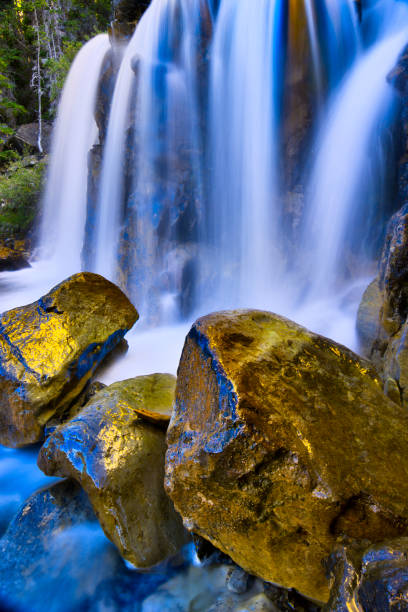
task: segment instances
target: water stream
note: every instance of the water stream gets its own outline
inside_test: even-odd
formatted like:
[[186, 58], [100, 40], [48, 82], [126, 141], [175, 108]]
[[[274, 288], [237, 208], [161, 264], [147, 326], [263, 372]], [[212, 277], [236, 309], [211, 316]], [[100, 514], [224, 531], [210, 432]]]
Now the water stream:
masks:
[[81, 270], [81, 255], [84, 238], [88, 174], [88, 154], [97, 137], [97, 128], [94, 119], [94, 114], [99, 76], [104, 58], [110, 47], [108, 35], [100, 34], [87, 43], [79, 52], [71, 69], [64, 88], [58, 110], [58, 114], [53, 134], [49, 168], [43, 204], [43, 215], [40, 236], [40, 258], [46, 261], [52, 277], [61, 279], [73, 273]]
[[[396, 119], [393, 94], [385, 79], [408, 40], [407, 4], [391, 0], [368, 3], [360, 25], [351, 1], [319, 0], [289, 3], [278, 0], [153, 0], [125, 49], [116, 80], [105, 142], [97, 199], [93, 270], [121, 284], [141, 313], [141, 320], [128, 336], [130, 351], [98, 376], [106, 383], [156, 371], [176, 372], [184, 338], [194, 317], [224, 307], [255, 307], [273, 310], [356, 349], [355, 316], [359, 300], [373, 273], [374, 244], [353, 254], [359, 259], [353, 275], [343, 266], [350, 241], [374, 233], [356, 223], [356, 210], [369, 226], [370, 214], [362, 214], [366, 193], [383, 189], [378, 180], [381, 155], [376, 156], [368, 173], [366, 158]], [[98, 139], [94, 114], [99, 77], [110, 44], [107, 35], [100, 35], [87, 43], [75, 59], [64, 90], [56, 122], [44, 203], [39, 250], [30, 269], [0, 274], [0, 312], [35, 300], [71, 273], [81, 270], [87, 208], [87, 154]], [[286, 204], [285, 145], [282, 127], [287, 120], [283, 88], [297, 79], [285, 79], [290, 53], [288, 41], [289, 24], [296, 11], [301, 11], [307, 43], [303, 61], [311, 62], [297, 71], [310, 86], [309, 112], [320, 111], [310, 121], [310, 132], [298, 174], [303, 185], [294, 233], [290, 231]], [[27, 451], [0, 451], [0, 475], [3, 484], [9, 473], [21, 472], [24, 487], [3, 486], [0, 508], [13, 510], [27, 492], [42, 482]]]

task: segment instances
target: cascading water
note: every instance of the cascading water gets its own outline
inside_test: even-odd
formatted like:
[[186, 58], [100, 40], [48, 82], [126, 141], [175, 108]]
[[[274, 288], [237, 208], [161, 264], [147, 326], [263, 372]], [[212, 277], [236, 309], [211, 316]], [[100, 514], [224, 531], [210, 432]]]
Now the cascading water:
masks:
[[[284, 239], [282, 202], [283, 182], [279, 179], [282, 151], [281, 136], [278, 123], [283, 120], [279, 97], [282, 89], [282, 68], [285, 63], [285, 3], [278, 1], [251, 2], [224, 0], [219, 13], [212, 51], [212, 65], [210, 99], [212, 144], [209, 157], [212, 171], [209, 242], [215, 245], [216, 259], [214, 266], [219, 268], [217, 298], [211, 302], [211, 307], [240, 305], [273, 308], [288, 312], [295, 291], [288, 283], [289, 275], [298, 264], [293, 257], [288, 257], [288, 246]], [[356, 12], [352, 2], [346, 1], [336, 10], [331, 2], [317, 3], [305, 0], [305, 5], [290, 3], [288, 20], [297, 19], [304, 11], [309, 34], [309, 45], [319, 97], [322, 93], [323, 81], [329, 86], [337, 82], [345, 68], [346, 62], [342, 57], [344, 44], [348, 44], [347, 58], [350, 63], [357, 55], [359, 47]], [[334, 33], [330, 48], [330, 63], [324, 68], [324, 56], [322, 50], [327, 43], [320, 34], [324, 28]]]
[[311, 54], [313, 65], [314, 78], [316, 85], [317, 102], [321, 104], [324, 97], [325, 82], [329, 91], [334, 87], [341, 78], [348, 67], [352, 64], [360, 50], [360, 35], [356, 8], [353, 0], [331, 1], [323, 3], [310, 0], [304, 0], [305, 9], [309, 34]]
[[84, 238], [88, 169], [87, 159], [89, 151], [97, 136], [94, 114], [99, 76], [103, 60], [110, 47], [108, 35], [100, 34], [87, 43], [78, 54], [71, 69], [64, 88], [59, 106], [57, 119], [53, 134], [50, 162], [43, 205], [43, 216], [40, 241], [40, 259], [46, 259], [48, 267], [54, 267], [56, 273], [55, 278], [60, 278], [81, 270], [81, 254]]
[[197, 75], [198, 63], [205, 37], [210, 35], [212, 18], [216, 6], [200, 0], [154, 0], [144, 15], [126, 51], [120, 70], [113, 98], [104, 157], [98, 211], [95, 271], [113, 279], [118, 279], [118, 261], [120, 257], [123, 284], [142, 311], [157, 320], [163, 320], [162, 312], [165, 308], [165, 295], [178, 296], [181, 273], [177, 268], [177, 256], [171, 257], [168, 250], [183, 238], [175, 226], [185, 204], [180, 193], [181, 187], [190, 188], [189, 197], [197, 202], [202, 200], [202, 177], [198, 158], [201, 148]]
[[[363, 23], [363, 29], [372, 33], [373, 23], [382, 23], [374, 42], [368, 37], [368, 50], [361, 56], [332, 99], [315, 143], [316, 156], [311, 165], [299, 250], [302, 259], [295, 271], [296, 284], [300, 287], [297, 309], [290, 314], [305, 325], [355, 348], [358, 344], [355, 333], [355, 319], [361, 292], [368, 283], [367, 277], [374, 254], [375, 241], [372, 236], [368, 246], [365, 237], [370, 234], [370, 206], [376, 205], [377, 211], [385, 205], [374, 198], [386, 198], [384, 172], [386, 165], [382, 151], [381, 134], [386, 133], [395, 97], [393, 90], [387, 82], [387, 77], [407, 41], [408, 7], [402, 4], [391, 10], [388, 2], [378, 2], [375, 8], [375, 17], [371, 12], [369, 25]], [[348, 267], [350, 280], [344, 283]], [[377, 238], [381, 233], [381, 226], [377, 231]]]
[[[224, 307], [262, 307], [283, 314], [351, 346], [354, 342], [352, 331], [359, 288], [350, 303], [350, 286], [342, 285], [344, 249], [354, 223], [361, 237], [364, 229], [356, 221], [356, 210], [362, 210], [368, 182], [365, 161], [380, 138], [392, 97], [386, 78], [408, 38], [407, 3], [394, 0], [365, 1], [362, 23], [358, 25], [353, 0], [153, 0], [126, 49], [116, 82], [106, 137], [97, 203], [93, 269], [117, 281], [127, 290], [145, 320], [167, 326], [141, 329], [139, 323], [128, 337], [130, 348], [127, 356], [97, 376], [106, 383], [156, 371], [175, 372], [185, 335], [194, 314]], [[55, 130], [41, 232], [41, 258], [30, 270], [0, 274], [0, 311], [32, 301], [69, 274], [81, 269], [86, 211], [87, 155], [96, 138], [93, 115], [100, 70], [109, 45], [107, 36], [101, 35], [89, 42], [78, 55], [65, 86]], [[0, 527], [30, 489], [43, 482], [33, 467], [34, 454], [2, 450], [0, 460], [3, 494], [0, 500]], [[307, 113], [295, 106], [310, 135], [297, 132], [286, 143], [283, 125], [289, 122], [284, 88], [292, 88], [294, 82], [310, 98]], [[290, 184], [285, 174], [290, 150], [302, 139], [306, 161]], [[300, 33], [291, 22], [302, 11], [297, 26], [307, 32], [308, 44], [290, 57], [290, 38]], [[24, 473], [28, 490], [15, 487], [16, 469]], [[298, 209], [287, 207], [287, 190], [297, 197]], [[177, 315], [188, 321], [178, 327], [173, 323]], [[316, 123], [319, 127], [317, 139], [311, 144]], [[287, 77], [288, 65], [297, 74]], [[292, 235], [287, 229], [292, 215]]]
[[361, 195], [367, 188], [366, 181], [362, 180], [367, 159], [366, 155], [381, 118], [385, 115], [392, 101], [392, 91], [386, 80], [387, 74], [391, 71], [406, 40], [406, 32], [402, 31], [378, 44], [359, 62], [336, 97], [317, 145], [318, 152], [311, 178], [308, 196], [310, 202], [304, 225], [303, 250], [307, 253], [310, 267], [306, 274], [310, 293], [321, 294], [332, 292], [340, 277], [346, 233], [352, 233], [353, 214], [361, 199]]
[[280, 1], [260, 0], [255, 4], [250, 0], [224, 0], [221, 6], [213, 44], [210, 95], [211, 147], [209, 156], [212, 176], [210, 217], [208, 241], [215, 246], [214, 269], [220, 269], [216, 294], [218, 306], [232, 306], [246, 301], [250, 304], [258, 304], [270, 288], [279, 264], [279, 216], [277, 178], [277, 80], [275, 76], [279, 57], [282, 6]]

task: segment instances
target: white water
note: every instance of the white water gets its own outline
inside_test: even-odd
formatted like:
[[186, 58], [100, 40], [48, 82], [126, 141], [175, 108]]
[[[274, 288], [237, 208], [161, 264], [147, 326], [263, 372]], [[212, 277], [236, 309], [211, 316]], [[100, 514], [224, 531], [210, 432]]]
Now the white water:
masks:
[[[277, 135], [277, 111], [276, 107], [277, 87], [274, 66], [279, 59], [279, 35], [280, 3], [273, 0], [239, 0], [222, 0], [213, 43], [210, 88], [210, 124], [211, 136], [210, 161], [212, 172], [209, 243], [215, 245], [214, 270], [218, 271], [218, 286], [215, 298], [218, 305], [227, 306], [237, 305], [248, 299], [255, 305], [270, 291], [279, 272], [280, 254], [280, 211], [278, 202]], [[203, 301], [209, 296], [200, 296]]]
[[[127, 288], [142, 317], [131, 337], [131, 349], [126, 359], [106, 375], [107, 379], [162, 369], [175, 372], [186, 327], [169, 327], [177, 317], [184, 245], [179, 249], [171, 232], [180, 165], [180, 148], [189, 152], [182, 160], [193, 177], [196, 198], [202, 198], [202, 181], [211, 178], [210, 221], [199, 237], [206, 244], [203, 259], [219, 279], [215, 286], [203, 286], [195, 315], [226, 307], [258, 307], [277, 311], [355, 348], [354, 317], [363, 286], [356, 281], [335, 291], [328, 281], [337, 277], [336, 267], [357, 182], [361, 179], [361, 165], [383, 107], [377, 100], [384, 99], [386, 66], [393, 64], [403, 43], [403, 34], [396, 34], [381, 42], [387, 28], [381, 28], [380, 41], [367, 55], [357, 62], [334, 99], [330, 121], [322, 131], [316, 165], [314, 189], [323, 196], [309, 199], [306, 218], [310, 220], [300, 255], [285, 252], [281, 216], [277, 98], [280, 92], [273, 69], [282, 59], [281, 3], [277, 0], [260, 0], [255, 6], [251, 0], [222, 0], [212, 47], [210, 78], [210, 155], [201, 155], [196, 65], [193, 60], [201, 48], [197, 39], [215, 16], [215, 4], [194, 0], [154, 0], [142, 19], [126, 51], [115, 87], [103, 164], [95, 270], [115, 280], [124, 223], [132, 246], [127, 262]], [[1, 310], [36, 299], [68, 274], [79, 269], [80, 235], [84, 226], [85, 202], [83, 198], [73, 231], [66, 201], [52, 213], [67, 225], [58, 246], [59, 258], [37, 263], [32, 270], [2, 275]], [[327, 0], [326, 9], [340, 40], [350, 39], [357, 49], [356, 23], [348, 0], [339, 13], [338, 6]], [[98, 72], [106, 38], [96, 37], [81, 53], [95, 45], [90, 66]], [[313, 54], [322, 54], [317, 12], [309, 13], [314, 22], [309, 30]], [[302, 294], [305, 253], [310, 253], [314, 279], [310, 283], [316, 290]], [[124, 181], [125, 148], [130, 143], [135, 150], [132, 184]], [[164, 201], [171, 212], [165, 238], [158, 239], [157, 228]], [[142, 330], [153, 309], [156, 323], [168, 325], [150, 333]], [[327, 192], [337, 198], [331, 211], [327, 209]], [[81, 106], [92, 106], [93, 89]], [[361, 95], [361, 85], [369, 86], [369, 95]], [[312, 227], [317, 218], [320, 226]]]
[[321, 52], [319, 46], [315, 6], [313, 0], [304, 0], [305, 9], [309, 34], [311, 52], [314, 76], [316, 86], [317, 100], [318, 104], [321, 103], [323, 95], [323, 72]]
[[94, 113], [99, 76], [103, 60], [110, 46], [108, 36], [102, 33], [89, 41], [76, 56], [65, 85], [59, 106], [57, 119], [53, 134], [49, 169], [44, 197], [39, 257], [46, 262], [50, 278], [61, 279], [81, 270], [81, 254], [84, 238], [86, 214], [86, 197], [88, 173], [87, 157], [97, 135]]
[[332, 293], [339, 280], [341, 270], [344, 264], [343, 258], [346, 233], [353, 230], [349, 225], [355, 207], [359, 205], [363, 191], [367, 186], [364, 171], [367, 156], [381, 118], [385, 115], [392, 101], [392, 90], [385, 79], [396, 63], [398, 56], [407, 40], [407, 30], [405, 29], [388, 37], [366, 53], [348, 77], [334, 100], [317, 143], [317, 156], [311, 175], [308, 196], [309, 203], [303, 227], [303, 250], [308, 262], [302, 271], [309, 284], [309, 299]]
[[314, 0], [304, 0], [311, 52], [318, 104], [322, 102], [326, 94], [330, 94], [349, 67], [355, 60], [361, 49], [361, 37], [356, 10], [353, 0], [327, 0], [325, 4], [326, 20], [317, 14], [319, 8]]
[[[176, 297], [179, 290], [180, 271], [172, 269], [167, 260], [168, 254], [158, 244], [158, 227], [167, 206], [170, 216], [170, 227], [177, 208], [177, 176], [182, 168], [193, 175], [192, 181], [197, 199], [201, 200], [201, 169], [197, 162], [200, 139], [198, 132], [198, 88], [196, 70], [203, 23], [211, 22], [212, 6], [201, 0], [154, 0], [142, 18], [127, 48], [119, 73], [113, 98], [104, 157], [98, 210], [96, 256], [94, 270], [113, 280], [118, 278], [118, 257], [125, 249], [126, 269], [122, 271], [122, 282], [143, 313], [155, 311], [156, 321], [166, 319], [165, 295]], [[125, 188], [125, 164], [129, 163], [128, 146], [133, 147], [131, 171], [132, 179]], [[123, 245], [121, 233], [124, 226], [133, 243]], [[175, 240], [168, 234], [164, 240]]]

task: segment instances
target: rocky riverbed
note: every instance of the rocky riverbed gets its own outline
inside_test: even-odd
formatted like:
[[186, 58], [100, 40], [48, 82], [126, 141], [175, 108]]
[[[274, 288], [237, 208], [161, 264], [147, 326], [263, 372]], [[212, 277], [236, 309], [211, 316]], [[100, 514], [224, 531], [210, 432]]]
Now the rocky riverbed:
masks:
[[[21, 498], [8, 487], [4, 504], [4, 526], [16, 511], [1, 539], [0, 592], [5, 606], [12, 610], [42, 610], [41, 592], [49, 592], [49, 610], [226, 610], [402, 610], [408, 608], [408, 504], [408, 419], [404, 389], [405, 364], [400, 346], [405, 337], [404, 278], [400, 271], [398, 247], [404, 248], [406, 215], [403, 210], [390, 224], [377, 281], [366, 291], [357, 319], [364, 351], [375, 363], [280, 316], [264, 311], [243, 310], [214, 313], [196, 320], [186, 338], [177, 377], [165, 373], [134, 377], [107, 386], [97, 382], [98, 366], [106, 359], [115, 359], [115, 348], [139, 316], [122, 291], [98, 275], [83, 273], [70, 277], [34, 303], [4, 313], [1, 318], [0, 352], [1, 438], [3, 445], [23, 447], [27, 463], [38, 454], [38, 465], [46, 475], [60, 478], [29, 497], [17, 511]], [[30, 471], [26, 491], [44, 483], [37, 472]], [[4, 460], [15, 461], [14, 451], [3, 451]]]

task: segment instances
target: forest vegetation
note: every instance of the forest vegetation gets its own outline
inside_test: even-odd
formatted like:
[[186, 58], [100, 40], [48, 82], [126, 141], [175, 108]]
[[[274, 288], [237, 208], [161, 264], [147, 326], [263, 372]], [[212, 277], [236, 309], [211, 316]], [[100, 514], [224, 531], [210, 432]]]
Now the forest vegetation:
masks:
[[[34, 209], [41, 189], [41, 181], [46, 164], [41, 155], [44, 151], [44, 125], [54, 119], [60, 93], [70, 66], [77, 52], [86, 41], [97, 33], [106, 31], [111, 17], [111, 0], [2, 0], [0, 11], [0, 238], [23, 236], [30, 227], [35, 215]], [[14, 137], [19, 126], [36, 122], [37, 145], [34, 149], [26, 146]]]

